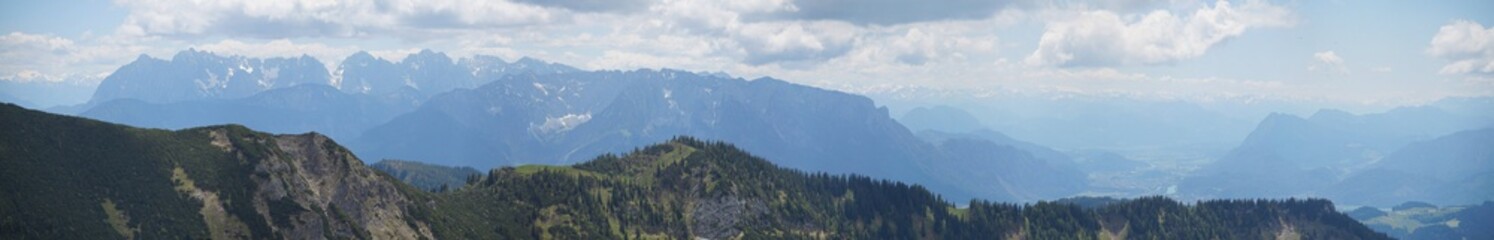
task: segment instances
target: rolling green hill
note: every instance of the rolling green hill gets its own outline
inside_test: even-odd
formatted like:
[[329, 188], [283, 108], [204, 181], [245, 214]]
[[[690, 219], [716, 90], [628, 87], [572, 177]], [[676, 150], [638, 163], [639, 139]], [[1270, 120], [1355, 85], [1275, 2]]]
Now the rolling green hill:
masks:
[[317, 134], [269, 135], [237, 126], [215, 126], [172, 131], [142, 129], [6, 106], [0, 106], [0, 227], [0, 239], [221, 238], [530, 239], [682, 239], [686, 238], [807, 239], [1013, 239], [1252, 239], [1275, 238], [1336, 239], [1386, 239], [1339, 212], [1327, 200], [1224, 200], [1185, 204], [1159, 197], [1119, 201], [1095, 208], [1047, 202], [1023, 206], [975, 200], [959, 207], [919, 186], [865, 177], [811, 173], [782, 168], [724, 142], [709, 142], [682, 137], [619, 155], [607, 154], [573, 166], [524, 166], [495, 169], [461, 187], [438, 193], [422, 191], [368, 167], [330, 139]]

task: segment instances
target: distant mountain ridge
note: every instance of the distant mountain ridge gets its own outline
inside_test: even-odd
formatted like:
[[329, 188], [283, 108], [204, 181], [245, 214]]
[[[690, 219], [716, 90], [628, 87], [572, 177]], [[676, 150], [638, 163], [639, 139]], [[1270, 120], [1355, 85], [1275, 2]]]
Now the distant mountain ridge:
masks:
[[[1442, 185], [1485, 184], [1492, 178], [1475, 179], [1469, 174], [1450, 175], [1442, 172], [1417, 170], [1459, 166], [1474, 172], [1494, 172], [1487, 164], [1489, 157], [1480, 148], [1459, 146], [1489, 146], [1494, 140], [1475, 137], [1480, 131], [1464, 131], [1494, 126], [1494, 120], [1458, 111], [1449, 111], [1435, 105], [1398, 108], [1381, 113], [1357, 115], [1335, 110], [1321, 110], [1307, 118], [1283, 114], [1273, 114], [1262, 120], [1258, 126], [1241, 144], [1227, 155], [1197, 172], [1182, 182], [1179, 188], [1183, 193], [1200, 197], [1246, 197], [1328, 196], [1350, 204], [1384, 204], [1409, 200], [1433, 200], [1420, 198], [1458, 199], [1456, 203], [1467, 203], [1494, 199], [1494, 195], [1474, 192], [1411, 193], [1404, 191], [1441, 191]], [[1393, 168], [1386, 164], [1403, 164]], [[1437, 161], [1421, 163], [1423, 159]], [[1433, 178], [1461, 178], [1437, 180]]]
[[1444, 204], [1459, 204], [1494, 201], [1494, 147], [1494, 127], [1460, 132], [1430, 140], [1413, 143], [1394, 152], [1362, 171], [1354, 173], [1325, 191], [1326, 196], [1380, 206], [1392, 204], [1410, 199], [1417, 199]]
[[276, 57], [263, 59], [240, 56], [224, 56], [201, 50], [189, 49], [177, 53], [170, 59], [158, 59], [143, 55], [106, 77], [88, 102], [98, 103], [127, 98], [153, 103], [165, 103], [209, 99], [230, 99], [246, 97], [268, 90], [306, 84], [316, 84], [332, 86], [347, 92], [381, 96], [393, 94], [410, 94], [423, 98], [458, 88], [471, 88], [506, 74], [523, 73], [553, 74], [580, 70], [568, 66], [526, 58], [510, 62], [494, 56], [477, 55], [454, 60], [446, 55], [428, 49], [410, 54], [397, 63], [376, 57], [367, 52], [358, 52], [344, 59], [334, 72], [327, 71], [329, 67], [316, 59], [305, 55], [293, 58]]
[[[529, 163], [573, 163], [598, 154], [622, 151], [684, 135], [731, 141], [774, 158], [791, 167], [840, 173], [857, 173], [921, 183], [961, 199], [978, 195], [1001, 200], [1030, 200], [1065, 196], [1077, 191], [1075, 187], [1052, 188], [1041, 185], [1011, 185], [1008, 189], [1045, 189], [1046, 195], [1017, 194], [985, 184], [996, 179], [954, 179], [951, 171], [969, 171], [954, 164], [953, 157], [937, 147], [920, 141], [869, 99], [860, 96], [799, 85], [769, 78], [746, 80], [719, 73], [696, 73], [672, 70], [587, 71], [528, 58], [510, 62], [491, 56], [473, 56], [455, 60], [444, 54], [424, 49], [393, 63], [363, 51], [348, 57], [330, 74], [315, 70], [301, 75], [326, 75], [323, 83], [305, 83], [294, 86], [269, 85], [230, 92], [255, 92], [249, 95], [207, 94], [161, 102], [124, 98], [90, 103], [79, 115], [147, 127], [178, 129], [204, 125], [233, 123], [277, 133], [319, 132], [348, 143], [355, 151], [373, 159], [402, 159], [482, 168]], [[179, 72], [210, 72], [222, 68], [241, 78], [258, 79], [244, 73], [265, 67], [228, 67], [227, 63], [273, 62], [236, 56], [224, 57], [189, 49], [170, 62], [143, 57], [126, 70], [111, 75], [111, 85], [138, 85], [118, 92], [124, 96], [151, 95], [156, 88], [149, 85], [174, 83], [147, 81], [152, 71]], [[210, 75], [182, 75], [174, 84], [214, 79]], [[1078, 177], [1063, 182], [1083, 182]]]
[[139, 126], [170, 129], [179, 129], [200, 126], [233, 123], [277, 133], [291, 133], [315, 131], [340, 139], [353, 139], [368, 128], [385, 122], [397, 115], [412, 110], [417, 105], [406, 103], [406, 99], [391, 99], [365, 95], [344, 93], [330, 86], [318, 84], [308, 84], [292, 87], [267, 90], [245, 98], [225, 99], [209, 99], [163, 103], [151, 103], [133, 99], [122, 99], [100, 103], [87, 111], [77, 115]]
[[546, 75], [511, 75], [474, 89], [454, 91], [434, 97], [419, 109], [370, 130], [351, 145], [373, 158], [421, 159], [441, 164], [486, 167], [532, 163], [562, 164], [576, 162], [598, 154], [621, 151], [683, 135], [729, 141], [778, 160], [780, 164], [804, 170], [856, 173], [931, 184], [925, 165], [940, 155], [936, 149], [919, 141], [889, 117], [885, 109], [875, 107], [869, 98], [803, 86], [768, 78], [751, 80], [722, 78], [672, 70], [578, 72]]
[[479, 177], [484, 173], [470, 167], [453, 167], [436, 165], [419, 162], [385, 159], [368, 166], [386, 173], [399, 180], [427, 191], [443, 191], [461, 187], [467, 184], [469, 180]]
[[337, 68], [335, 85], [346, 92], [376, 95], [394, 94], [403, 91], [409, 91], [424, 98], [459, 88], [472, 88], [507, 74], [529, 73], [540, 74], [551, 74], [578, 71], [578, 69], [564, 65], [545, 62], [525, 57], [511, 63], [497, 57], [480, 55], [454, 60], [445, 54], [426, 49], [407, 56], [398, 62], [392, 62], [376, 57], [369, 53], [360, 51], [346, 58]]
[[314, 58], [305, 55], [295, 58], [273, 58], [263, 59], [234, 56], [224, 57], [207, 52], [190, 49], [178, 53], [168, 60], [157, 59], [142, 55], [134, 61], [121, 67], [102, 81], [89, 102], [99, 103], [117, 99], [136, 99], [152, 103], [165, 103], [189, 100], [235, 98], [246, 97], [265, 90], [304, 84], [329, 84], [329, 75], [324, 64]]
[[911, 130], [917, 132], [925, 130], [934, 130], [944, 132], [966, 132], [978, 130], [986, 128], [977, 117], [961, 109], [949, 106], [941, 106], [923, 107], [915, 107], [904, 114], [897, 120]]
[[[354, 139], [368, 129], [418, 107], [432, 95], [458, 88], [469, 88], [510, 73], [563, 72], [578, 70], [567, 66], [525, 58], [510, 63], [496, 57], [480, 55], [454, 60], [441, 53], [426, 50], [409, 55], [400, 63], [392, 63], [362, 51], [342, 61], [335, 74], [329, 74], [323, 64], [310, 57], [257, 59], [238, 56], [221, 56], [197, 50], [179, 52], [170, 62], [143, 56], [108, 77], [79, 115], [140, 126], [173, 129], [228, 123], [240, 124], [276, 133], [320, 132], [339, 139]], [[215, 83], [207, 88], [187, 88], [199, 83]], [[251, 81], [259, 85], [246, 86]]]

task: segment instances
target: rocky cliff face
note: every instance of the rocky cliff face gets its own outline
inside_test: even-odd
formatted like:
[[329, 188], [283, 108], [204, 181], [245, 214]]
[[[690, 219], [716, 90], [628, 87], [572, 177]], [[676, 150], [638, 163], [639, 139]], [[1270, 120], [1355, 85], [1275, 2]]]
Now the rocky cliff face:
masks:
[[[251, 176], [260, 188], [256, 192], [256, 206], [268, 206], [271, 201], [282, 201], [302, 210], [286, 214], [285, 218], [291, 219], [293, 224], [277, 227], [277, 235], [298, 239], [315, 238], [319, 236], [354, 237], [380, 239], [413, 239], [421, 237], [430, 238], [431, 234], [425, 223], [409, 219], [404, 210], [413, 203], [402, 194], [391, 180], [375, 173], [349, 152], [322, 135], [313, 133], [297, 135], [280, 135], [272, 137], [280, 153], [258, 163], [254, 168], [255, 175]], [[266, 208], [259, 208], [261, 214], [270, 215]], [[325, 211], [305, 211], [321, 208]]]
[[103, 239], [124, 237], [218, 239], [405, 239], [434, 238], [429, 224], [411, 214], [422, 209], [411, 197], [422, 197], [422, 192], [367, 167], [350, 152], [323, 135], [312, 133], [293, 135], [271, 135], [235, 125], [214, 126], [174, 131], [134, 128], [71, 117], [52, 115], [0, 104], [0, 194], [0, 239]]

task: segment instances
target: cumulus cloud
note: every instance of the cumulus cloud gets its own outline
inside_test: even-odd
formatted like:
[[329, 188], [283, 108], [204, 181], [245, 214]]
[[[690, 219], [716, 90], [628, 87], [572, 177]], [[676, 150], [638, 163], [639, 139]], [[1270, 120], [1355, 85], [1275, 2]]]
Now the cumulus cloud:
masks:
[[743, 60], [746, 64], [759, 65], [777, 62], [795, 62], [824, 60], [840, 56], [847, 52], [853, 44], [855, 30], [843, 23], [835, 22], [816, 21], [807, 23], [795, 22], [758, 23], [744, 25], [732, 34], [747, 54]]
[[0, 36], [0, 79], [11, 81], [73, 81], [83, 84], [93, 83], [121, 64], [142, 53], [153, 52], [150, 48], [119, 39], [107, 38], [89, 38], [82, 42], [72, 39], [46, 34], [39, 34], [19, 32], [13, 32]]
[[1342, 58], [1337, 55], [1334, 51], [1323, 51], [1312, 54], [1317, 63], [1309, 66], [1308, 68], [1310, 71], [1327, 70], [1342, 74], [1347, 74], [1349, 71]]
[[404, 33], [426, 29], [469, 28], [488, 28], [550, 22], [555, 21], [562, 12], [553, 11], [549, 8], [505, 1], [453, 0], [420, 1], [412, 0], [338, 1], [303, 0], [279, 1], [237, 0], [211, 1], [124, 0], [116, 2], [130, 11], [118, 32], [134, 35], [222, 35], [234, 37], [276, 38], [297, 37], [357, 37], [380, 33]]
[[1157, 10], [1140, 16], [1122, 15], [1112, 11], [1104, 10], [1085, 11], [1068, 18], [1049, 24], [1040, 39], [1038, 49], [1026, 58], [1028, 64], [1068, 67], [1081, 66], [1148, 65], [1169, 63], [1201, 56], [1214, 46], [1228, 39], [1242, 35], [1246, 30], [1254, 28], [1289, 26], [1295, 23], [1290, 10], [1262, 2], [1250, 2], [1238, 6], [1224, 1], [1218, 1], [1211, 7], [1200, 8], [1187, 15], [1177, 15], [1167, 10]]
[[[215, 1], [120, 0], [115, 3], [130, 11], [116, 33], [139, 37], [160, 36], [188, 42], [223, 37], [248, 41], [318, 38], [339, 39], [369, 39], [390, 38], [429, 46], [443, 41], [474, 36], [494, 37], [503, 41], [479, 41], [457, 40], [455, 50], [469, 50], [510, 56], [519, 55], [514, 45], [553, 47], [574, 43], [571, 49], [611, 45], [626, 41], [642, 41], [619, 49], [592, 49], [592, 54], [615, 50], [619, 53], [656, 55], [666, 57], [731, 57], [738, 63], [754, 66], [777, 64], [811, 66], [843, 56], [859, 46], [867, 34], [878, 34], [874, 27], [988, 18], [1008, 4], [1004, 1], [955, 0], [924, 2], [881, 0], [849, 3], [842, 0], [643, 0], [604, 1], [588, 0], [515, 0], [503, 1], [457, 0], [418, 1], [412, 0], [327, 1], [313, 0], [259, 1], [239, 0]], [[937, 39], [919, 39], [935, 35], [925, 30], [903, 36], [907, 41], [883, 42], [897, 44], [899, 63], [919, 63], [934, 58], [952, 56], [935, 50], [951, 44]], [[939, 33], [937, 37], [959, 38], [960, 33]], [[220, 47], [233, 47], [234, 42], [217, 42]], [[534, 50], [530, 54], [566, 54]], [[678, 45], [654, 46], [665, 42]], [[326, 61], [320, 54], [311, 54]]]
[[861, 25], [891, 25], [930, 21], [983, 19], [991, 16], [1004, 7], [1008, 5], [1008, 1], [977, 0], [944, 0], [922, 1], [890, 0], [799, 0], [793, 2], [794, 11], [779, 12], [774, 16], [780, 18], [810, 20], [836, 20]]
[[1465, 20], [1459, 20], [1446, 25], [1442, 26], [1432, 39], [1430, 46], [1426, 51], [1431, 55], [1451, 62], [1440, 69], [1439, 74], [1494, 74], [1494, 28], [1486, 28], [1479, 23]]
[[863, 61], [883, 62], [919, 66], [932, 63], [946, 64], [973, 60], [979, 58], [995, 57], [998, 39], [995, 35], [971, 29], [964, 23], [942, 23], [938, 24], [914, 24], [902, 27], [884, 29], [868, 34], [858, 48]]
[[213, 43], [192, 46], [196, 49], [222, 55], [234, 55], [255, 58], [270, 58], [277, 57], [292, 58], [305, 55], [313, 57], [326, 64], [330, 72], [344, 58], [362, 50], [352, 46], [330, 46], [320, 43], [300, 43], [287, 39], [281, 39], [259, 42], [246, 42], [229, 39]]
[[[76, 72], [109, 72], [143, 52], [163, 57], [190, 46], [219, 54], [258, 57], [313, 56], [333, 67], [350, 53], [364, 49], [393, 62], [423, 47], [461, 57], [477, 54], [499, 55], [508, 60], [526, 56], [593, 69], [670, 68], [694, 71], [726, 71], [742, 77], [772, 76], [812, 85], [845, 90], [865, 86], [909, 84], [946, 87], [993, 86], [1034, 89], [1058, 86], [1083, 91], [1187, 92], [1191, 89], [1267, 92], [1280, 89], [1244, 90], [1252, 81], [1231, 82], [1206, 78], [1190, 82], [1165, 76], [1129, 73], [1123, 66], [1163, 64], [1197, 58], [1216, 45], [1260, 28], [1291, 26], [1295, 18], [1287, 9], [1263, 2], [1219, 2], [1188, 0], [1015, 1], [777, 0], [490, 0], [363, 0], [205, 1], [119, 0], [114, 2], [129, 12], [114, 34], [156, 43], [151, 45], [83, 38], [61, 38], [44, 34], [5, 38], [0, 44], [0, 54], [17, 54], [0, 60], [37, 59], [41, 61], [0, 65], [0, 75], [44, 78]], [[1332, 72], [1345, 61], [1331, 51], [1315, 54], [1313, 64]], [[72, 68], [89, 55], [107, 56], [108, 68]], [[1009, 27], [1044, 27], [1031, 36], [1024, 30]], [[1096, 66], [1092, 68], [1049, 68], [1045, 66]]]
[[[189, 44], [207, 39], [236, 39], [197, 45], [215, 52], [242, 53], [246, 56], [304, 50], [324, 61], [337, 60], [326, 56], [348, 50], [291, 43], [286, 39], [393, 39], [426, 47], [434, 45], [456, 46], [448, 50], [493, 53], [509, 57], [520, 55], [542, 55], [566, 57], [574, 50], [587, 48], [590, 55], [612, 52], [614, 57], [651, 55], [666, 58], [731, 58], [735, 64], [754, 66], [781, 64], [808, 68], [845, 55], [858, 47], [884, 48], [863, 44], [866, 38], [884, 38], [879, 28], [987, 18], [1008, 4], [1003, 1], [960, 0], [921, 2], [883, 0], [849, 3], [838, 0], [511, 0], [507, 1], [451, 0], [424, 1], [404, 0], [335, 1], [307, 0], [265, 1], [234, 0], [218, 1], [119, 0], [115, 3], [129, 11], [123, 24], [117, 28], [116, 34], [141, 38], [160, 37]], [[897, 35], [903, 40], [870, 42], [894, 44], [889, 50], [901, 63], [918, 64], [930, 59], [954, 56], [941, 49], [957, 45], [941, 38], [966, 39], [960, 32], [932, 32], [926, 29]], [[252, 47], [273, 47], [265, 52], [241, 51]], [[529, 46], [522, 54], [519, 46]]]
[[580, 12], [630, 12], [645, 9], [649, 6], [649, 0], [514, 0], [517, 2], [540, 6], [562, 8]]

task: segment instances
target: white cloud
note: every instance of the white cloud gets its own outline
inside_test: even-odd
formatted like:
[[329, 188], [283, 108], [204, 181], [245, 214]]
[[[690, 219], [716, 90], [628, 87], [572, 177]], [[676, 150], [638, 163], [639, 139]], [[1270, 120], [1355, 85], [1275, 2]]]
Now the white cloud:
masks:
[[[863, 47], [882, 48], [861, 43], [865, 38], [883, 38], [883, 32], [860, 23], [883, 21], [862, 16], [853, 21], [836, 17], [785, 17], [805, 10], [798, 5], [808, 3], [788, 0], [734, 0], [702, 1], [668, 0], [633, 2], [647, 7], [614, 6], [597, 8], [575, 5], [580, 2], [447, 0], [420, 2], [408, 0], [338, 2], [310, 0], [268, 1], [231, 0], [227, 1], [181, 2], [161, 0], [121, 0], [116, 3], [130, 11], [117, 33], [125, 36], [160, 37], [189, 44], [204, 39], [233, 38], [198, 46], [212, 51], [253, 56], [290, 53], [301, 49], [329, 63], [338, 60], [335, 53], [350, 52], [343, 47], [313, 46], [314, 40], [291, 44], [285, 39], [387, 39], [450, 51], [459, 56], [480, 53], [495, 54], [510, 58], [523, 55], [536, 56], [558, 60], [579, 59], [582, 66], [633, 66], [638, 64], [618, 64], [619, 56], [651, 56], [659, 58], [725, 58], [729, 61], [718, 64], [716, 70], [731, 68], [736, 64], [754, 66], [781, 65], [793, 68], [812, 68]], [[973, 43], [950, 42], [971, 39], [960, 32], [931, 32], [903, 32], [901, 41], [885, 41], [905, 63], [915, 63], [931, 59], [957, 56], [939, 48]], [[944, 23], [937, 17], [924, 16], [894, 21], [904, 25]], [[260, 47], [272, 48], [261, 52], [248, 49]], [[248, 45], [260, 40], [272, 41]], [[604, 60], [602, 54], [613, 54]], [[949, 2], [951, 6], [965, 3]]]
[[1333, 51], [1325, 51], [1319, 52], [1313, 54], [1314, 59], [1318, 62], [1315, 64], [1309, 65], [1308, 69], [1314, 71], [1322, 69], [1335, 72], [1341, 74], [1348, 74], [1349, 71], [1342, 58]]
[[360, 50], [353, 47], [334, 47], [319, 43], [296, 43], [287, 39], [278, 39], [265, 42], [250, 43], [234, 40], [224, 40], [215, 43], [193, 46], [197, 49], [223, 55], [236, 55], [255, 58], [289, 57], [298, 57], [304, 55], [312, 56], [321, 60], [336, 60], [346, 57]]
[[[394, 62], [425, 47], [460, 58], [477, 54], [496, 55], [510, 61], [526, 56], [592, 69], [673, 68], [691, 71], [723, 71], [743, 77], [771, 76], [800, 83], [842, 90], [911, 85], [945, 88], [989, 87], [1077, 93], [1127, 92], [1136, 94], [1263, 95], [1310, 95], [1323, 93], [1277, 86], [1287, 79], [1238, 79], [1176, 69], [1140, 70], [1131, 67], [1174, 63], [1204, 56], [1221, 44], [1263, 28], [1288, 27], [1297, 21], [1288, 4], [1194, 0], [1138, 0], [967, 2], [908, 3], [875, 1], [859, 2], [857, 6], [886, 8], [837, 13], [845, 4], [814, 5], [801, 0], [622, 0], [594, 6], [590, 0], [439, 0], [424, 2], [413, 0], [326, 0], [220, 1], [115, 0], [128, 14], [113, 36], [68, 38], [34, 33], [0, 38], [0, 76], [59, 79], [71, 76], [102, 76], [144, 53], [161, 57], [191, 47], [222, 54], [255, 57], [292, 57], [307, 53], [332, 67], [354, 51], [364, 50]], [[1488, 28], [1464, 21], [1449, 25], [1434, 40], [1428, 54], [1449, 60], [1444, 73], [1478, 73], [1489, 66], [1488, 40], [1472, 41], [1473, 36], [1488, 39]], [[1345, 60], [1334, 51], [1317, 52], [1311, 60], [1295, 56], [1315, 70], [1348, 73]], [[932, 8], [972, 6], [947, 16], [919, 12], [922, 4], [943, 4]], [[1350, 55], [1354, 64], [1384, 64]], [[1382, 72], [1365, 65], [1364, 73]], [[1222, 64], [1236, 64], [1240, 60], [1224, 60]], [[839, 0], [814, 0], [831, 4]]]
[[1334, 65], [1343, 65], [1343, 59], [1337, 55], [1334, 51], [1325, 51], [1323, 52], [1318, 52], [1314, 54], [1314, 58], [1321, 62]]
[[1220, 0], [1213, 6], [1198, 9], [1188, 15], [1180, 16], [1164, 10], [1158, 10], [1139, 16], [1128, 15], [1124, 16], [1108, 10], [1085, 11], [1048, 25], [1040, 40], [1038, 48], [1026, 60], [1029, 64], [1063, 66], [1100, 66], [1161, 64], [1201, 56], [1213, 46], [1253, 28], [1290, 26], [1294, 24], [1294, 18], [1288, 9], [1262, 2], [1249, 2], [1239, 6]]
[[906, 28], [894, 30], [888, 34], [872, 37], [862, 48], [876, 51], [880, 58], [888, 59], [898, 63], [914, 65], [921, 65], [932, 62], [951, 61], [969, 61], [972, 57], [989, 56], [994, 55], [998, 40], [996, 36], [976, 32], [957, 24], [918, 24]]
[[849, 51], [857, 34], [857, 29], [848, 23], [828, 21], [816, 21], [812, 22], [777, 22], [744, 24], [733, 33], [733, 37], [747, 54], [743, 60], [746, 64], [758, 65], [777, 62], [795, 62], [824, 60], [837, 57]]
[[0, 35], [0, 79], [15, 81], [30, 81], [34, 80], [53, 81], [70, 81], [80, 84], [92, 84], [124, 63], [143, 53], [161, 53], [129, 40], [107, 37], [95, 37], [78, 40], [46, 34], [39, 34], [19, 32]]
[[286, 1], [232, 0], [216, 1], [124, 0], [115, 2], [130, 11], [118, 32], [131, 35], [222, 35], [234, 37], [276, 38], [295, 37], [357, 37], [383, 33], [406, 34], [410, 37], [421, 37], [417, 33], [456, 28], [474, 28], [478, 29], [543, 23], [556, 21], [569, 12], [554, 9], [505, 1], [451, 0], [418, 1], [414, 0], [352, 1], [298, 0]]
[[1494, 74], [1494, 28], [1486, 28], [1479, 23], [1465, 20], [1459, 20], [1452, 23], [1442, 26], [1432, 39], [1430, 46], [1426, 51], [1430, 55], [1447, 60], [1452, 62], [1440, 69], [1439, 74]]
[[974, 0], [930, 0], [918, 1], [896, 0], [798, 0], [792, 2], [794, 11], [778, 12], [775, 17], [782, 19], [825, 20], [835, 20], [860, 25], [895, 25], [931, 21], [983, 19], [989, 17], [1008, 5], [1010, 1]]
[[[661, 35], [683, 35], [716, 38], [726, 42], [712, 43], [715, 53], [737, 56], [744, 64], [759, 65], [778, 63], [797, 64], [821, 61], [841, 56], [853, 46], [856, 37], [863, 32], [861, 28], [850, 23], [839, 21], [747, 21], [745, 15], [798, 11], [790, 2], [782, 0], [740, 1], [671, 1], [654, 4], [646, 15], [634, 21], [650, 23], [639, 27], [644, 29], [627, 29], [636, 32], [653, 33]], [[641, 38], [659, 38], [655, 35]]]
[[74, 42], [68, 39], [53, 36], [13, 32], [0, 37], [0, 72], [4, 72], [0, 76], [11, 80], [22, 81], [42, 80], [53, 81], [62, 80], [54, 74], [43, 73], [38, 70], [45, 70], [54, 64], [64, 64], [68, 62], [70, 53], [74, 47]]

